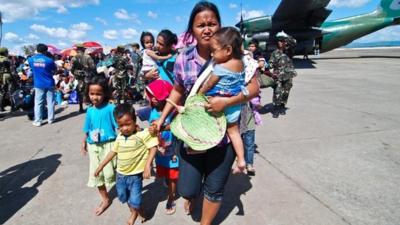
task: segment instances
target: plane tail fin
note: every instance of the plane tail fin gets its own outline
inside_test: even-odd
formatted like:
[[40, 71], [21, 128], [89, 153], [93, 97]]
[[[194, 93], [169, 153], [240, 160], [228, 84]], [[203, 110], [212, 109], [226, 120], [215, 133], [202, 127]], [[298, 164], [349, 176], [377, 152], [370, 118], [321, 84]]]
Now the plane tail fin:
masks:
[[400, 16], [400, 0], [381, 0], [380, 7], [381, 13], [386, 17], [395, 18], [399, 18]]

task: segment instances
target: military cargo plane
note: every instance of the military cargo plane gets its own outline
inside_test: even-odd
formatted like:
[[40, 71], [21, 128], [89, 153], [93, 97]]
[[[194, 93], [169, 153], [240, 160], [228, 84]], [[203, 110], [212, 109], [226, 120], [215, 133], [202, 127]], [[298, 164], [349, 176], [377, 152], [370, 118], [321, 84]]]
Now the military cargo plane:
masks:
[[388, 26], [400, 24], [400, 0], [382, 0], [375, 11], [369, 13], [331, 21], [325, 21], [332, 11], [326, 8], [331, 0], [282, 0], [278, 7], [272, 16], [265, 16], [243, 20], [243, 19], [236, 25], [241, 31], [244, 36], [246, 44], [252, 39], [259, 41], [261, 47], [271, 50], [275, 47], [276, 42], [275, 37], [276, 33], [282, 31], [294, 37], [297, 41], [297, 45], [295, 51], [296, 55], [316, 53], [323, 53], [348, 44], [354, 40]]

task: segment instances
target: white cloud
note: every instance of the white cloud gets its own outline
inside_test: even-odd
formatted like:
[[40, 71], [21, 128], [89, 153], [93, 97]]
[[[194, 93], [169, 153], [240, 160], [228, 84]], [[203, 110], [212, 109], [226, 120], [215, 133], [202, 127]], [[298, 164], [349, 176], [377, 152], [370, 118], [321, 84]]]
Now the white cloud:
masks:
[[57, 46], [59, 46], [61, 48], [65, 48], [69, 46], [67, 43], [63, 42], [59, 41], [61, 42], [58, 42]]
[[158, 14], [154, 12], [150, 11], [149, 10], [147, 15], [151, 18], [156, 19], [158, 16]]
[[354, 41], [355, 42], [362, 43], [369, 42], [388, 41], [400, 41], [400, 27], [398, 26], [391, 26], [378, 31], [371, 34], [363, 37]]
[[103, 37], [107, 39], [111, 39], [112, 40], [117, 39], [117, 34], [118, 34], [116, 30], [107, 30], [103, 32]]
[[92, 25], [91, 27], [89, 24], [82, 22], [78, 24], [73, 24], [71, 27], [72, 30], [87, 31], [92, 29]]
[[18, 37], [20, 36], [16, 34], [11, 32], [7, 32], [4, 36], [4, 40], [15, 43], [20, 43], [24, 42], [22, 38]]
[[230, 2], [229, 7], [230, 9], [234, 9], [237, 8], [237, 4], [231, 3]]
[[1, 0], [0, 11], [3, 12], [3, 21], [6, 23], [12, 22], [19, 19], [27, 18], [31, 18], [38, 15], [42, 11], [49, 9], [53, 9], [57, 10], [57, 12], [61, 13], [65, 13], [67, 10], [67, 8], [75, 7], [79, 7], [90, 4], [99, 4], [99, 0], [39, 0], [31, 1], [23, 0], [25, 1], [5, 0]]
[[260, 10], [251, 10], [249, 11], [243, 10], [241, 14], [241, 12], [238, 12], [236, 19], [238, 22], [240, 19], [242, 13], [243, 15], [243, 19], [247, 19], [251, 18], [258, 17], [265, 15], [264, 11]]
[[30, 33], [27, 38], [33, 40], [39, 40], [40, 39], [39, 36], [38, 36], [34, 34]]
[[61, 27], [47, 27], [43, 25], [34, 24], [29, 27], [34, 31], [38, 33], [43, 33], [51, 37], [56, 38], [67, 39], [71, 39], [75, 40], [84, 38], [87, 34], [87, 31], [91, 30], [92, 28], [93, 27], [88, 24], [83, 22], [80, 23], [71, 25], [72, 26], [68, 29]]
[[175, 18], [176, 22], [182, 22], [183, 20], [181, 16], [176, 16]]
[[65, 14], [69, 11], [68, 10], [66, 7], [62, 6], [61, 6], [57, 9], [57, 13], [61, 14]]
[[369, 0], [333, 0], [329, 3], [328, 7], [345, 7], [354, 8], [361, 7], [371, 1]]
[[127, 39], [131, 39], [135, 37], [133, 36], [138, 36], [139, 34], [135, 29], [130, 28], [121, 30], [120, 31], [122, 34], [123, 38]]
[[95, 21], [99, 22], [105, 26], [106, 26], [109, 24], [106, 22], [107, 21], [98, 17], [97, 18], [96, 16]]
[[43, 25], [34, 24], [30, 26], [31, 29], [36, 32], [41, 33], [47, 34], [49, 36], [57, 38], [64, 38], [67, 36], [68, 32], [68, 30], [64, 28], [60, 27], [56, 28], [47, 27]]
[[131, 20], [137, 23], [137, 24], [141, 24], [141, 22], [138, 18], [140, 17], [138, 15], [134, 13], [130, 14], [124, 9], [118, 9], [114, 14], [115, 17], [119, 19], [126, 20]]
[[122, 19], [126, 20], [130, 19], [130, 17], [128, 13], [125, 9], [118, 9], [114, 14], [115, 17], [119, 19]]
[[147, 31], [151, 33], [155, 36], [158, 34], [158, 30], [154, 29], [148, 29], [145, 31]]

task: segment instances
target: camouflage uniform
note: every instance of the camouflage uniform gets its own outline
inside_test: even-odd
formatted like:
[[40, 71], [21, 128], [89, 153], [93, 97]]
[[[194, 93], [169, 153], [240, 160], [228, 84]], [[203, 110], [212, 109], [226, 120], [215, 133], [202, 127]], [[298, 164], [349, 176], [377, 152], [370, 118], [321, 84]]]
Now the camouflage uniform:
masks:
[[133, 96], [135, 100], [143, 99], [142, 93], [144, 93], [145, 85], [145, 83], [139, 73], [141, 69], [142, 57], [139, 53], [135, 52], [132, 52], [131, 59], [132, 57], [133, 70], [134, 82], [132, 87], [133, 91]]
[[117, 93], [117, 99], [118, 105], [120, 102], [123, 97], [126, 101], [126, 95], [128, 91], [129, 86], [128, 81], [129, 83], [129, 76], [127, 71], [128, 67], [128, 65], [130, 65], [129, 59], [125, 57], [121, 54], [122, 50], [120, 46], [117, 49], [117, 53], [114, 57], [113, 61], [113, 66], [115, 69], [115, 74], [113, 78], [113, 88], [115, 88]]
[[88, 55], [87, 55], [82, 52], [78, 52], [77, 55], [72, 58], [71, 63], [71, 71], [78, 83], [77, 89], [79, 101], [79, 111], [83, 112], [83, 101], [84, 93], [86, 86], [86, 84], [90, 78], [95, 72], [95, 67], [93, 59]]
[[293, 63], [289, 56], [280, 49], [276, 49], [271, 55], [269, 62], [270, 68], [272, 69], [272, 73], [275, 79], [275, 85], [273, 86], [274, 90], [273, 95], [273, 105], [284, 108], [287, 102], [289, 95], [290, 90], [293, 85], [292, 78], [298, 75], [297, 74], [294, 68]]
[[5, 48], [0, 48], [0, 111], [4, 111], [4, 105], [3, 107], [4, 98], [6, 95], [10, 93], [11, 83], [11, 63], [9, 59], [8, 58], [8, 50]]

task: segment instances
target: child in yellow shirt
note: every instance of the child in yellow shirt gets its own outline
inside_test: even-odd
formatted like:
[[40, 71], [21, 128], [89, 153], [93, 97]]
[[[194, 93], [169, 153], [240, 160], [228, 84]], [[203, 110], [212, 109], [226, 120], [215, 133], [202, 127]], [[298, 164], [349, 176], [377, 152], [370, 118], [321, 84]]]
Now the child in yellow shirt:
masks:
[[126, 104], [122, 104], [115, 107], [114, 114], [118, 124], [120, 132], [115, 140], [114, 147], [99, 166], [95, 172], [96, 177], [108, 163], [117, 155], [117, 176], [116, 187], [119, 200], [123, 203], [127, 202], [131, 212], [131, 216], [128, 220], [128, 225], [133, 225], [139, 215], [143, 220], [144, 218], [141, 208], [142, 198], [142, 180], [150, 177], [151, 169], [151, 164], [156, 154], [158, 142], [158, 138], [153, 136], [149, 130], [137, 131], [135, 109], [130, 105]]

